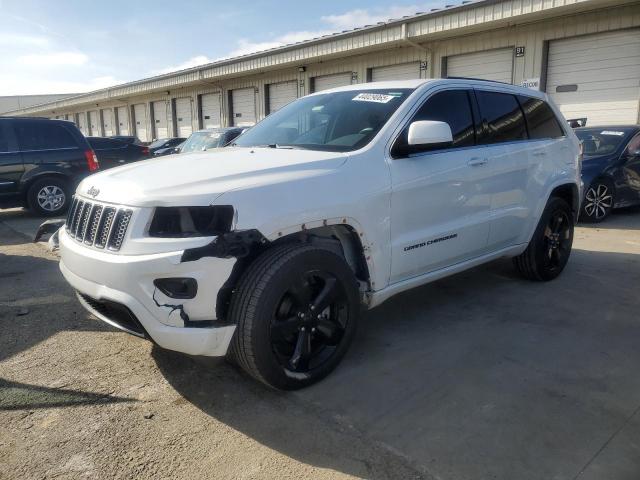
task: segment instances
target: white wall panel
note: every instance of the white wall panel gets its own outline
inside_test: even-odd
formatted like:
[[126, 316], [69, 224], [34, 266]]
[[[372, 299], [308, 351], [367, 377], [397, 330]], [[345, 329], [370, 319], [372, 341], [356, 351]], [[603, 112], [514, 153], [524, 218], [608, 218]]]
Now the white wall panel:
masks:
[[150, 141], [148, 122], [147, 123], [146, 104], [137, 104], [132, 108], [134, 109], [135, 127], [134, 132], [138, 139], [144, 142]]
[[193, 114], [192, 101], [191, 97], [175, 98], [175, 107], [176, 133], [178, 137], [188, 137], [193, 131]]
[[640, 89], [640, 30], [625, 30], [623, 31], [583, 36], [550, 42], [549, 46], [547, 80], [547, 92], [562, 111], [566, 118], [587, 118], [587, 125], [636, 124], [639, 119]]

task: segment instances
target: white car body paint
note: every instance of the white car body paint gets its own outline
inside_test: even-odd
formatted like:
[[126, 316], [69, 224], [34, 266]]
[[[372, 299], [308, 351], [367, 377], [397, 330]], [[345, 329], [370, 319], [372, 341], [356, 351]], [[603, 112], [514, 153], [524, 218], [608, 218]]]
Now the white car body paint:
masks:
[[[579, 141], [568, 127], [562, 139], [526, 141], [436, 151], [394, 161], [389, 153], [394, 140], [426, 98], [439, 90], [456, 88], [479, 89], [513, 93], [548, 100], [544, 93], [486, 81], [453, 80], [416, 80], [351, 85], [317, 93], [369, 89], [416, 88], [366, 147], [348, 153], [268, 148], [228, 148], [158, 158], [123, 166], [87, 177], [79, 186], [75, 197], [108, 205], [124, 206], [134, 212], [120, 251], [99, 251], [78, 242], [60, 230], [61, 269], [68, 282], [81, 293], [95, 299], [115, 301], [129, 307], [153, 339], [163, 347], [192, 354], [225, 355], [235, 326], [225, 325], [208, 328], [186, 328], [178, 312], [155, 304], [181, 304], [191, 320], [216, 320], [216, 294], [229, 277], [236, 260], [208, 257], [185, 263], [179, 261], [184, 250], [209, 244], [214, 237], [180, 238], [151, 238], [147, 233], [156, 207], [183, 206], [233, 205], [236, 213], [233, 228], [238, 231], [256, 229], [269, 241], [328, 224], [347, 224], [359, 234], [370, 275], [369, 287], [362, 297], [371, 308], [397, 293], [505, 255], [517, 255], [526, 248], [553, 188], [568, 183], [580, 189]], [[155, 289], [153, 279], [163, 277], [189, 277], [198, 279], [199, 294], [191, 300], [171, 300]], [[91, 188], [100, 190], [95, 199], [86, 194]], [[566, 123], [556, 107], [551, 104], [560, 121]]]

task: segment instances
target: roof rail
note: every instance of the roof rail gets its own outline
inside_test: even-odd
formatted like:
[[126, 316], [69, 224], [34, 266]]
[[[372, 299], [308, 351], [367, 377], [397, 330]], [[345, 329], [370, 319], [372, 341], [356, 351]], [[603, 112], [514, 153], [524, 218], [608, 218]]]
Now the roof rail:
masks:
[[[23, 120], [31, 120], [35, 119], [48, 120], [50, 119], [48, 117], [30, 116], [4, 116], [0, 113], [0, 119], [4, 119]], [[56, 120], [64, 120], [62, 119], [53, 119]]]
[[511, 83], [510, 83], [494, 80], [493, 80], [471, 77], [448, 76], [447, 76], [446, 79], [468, 80], [481, 81], [493, 83], [496, 83], [504, 85], [508, 85], [515, 86]]

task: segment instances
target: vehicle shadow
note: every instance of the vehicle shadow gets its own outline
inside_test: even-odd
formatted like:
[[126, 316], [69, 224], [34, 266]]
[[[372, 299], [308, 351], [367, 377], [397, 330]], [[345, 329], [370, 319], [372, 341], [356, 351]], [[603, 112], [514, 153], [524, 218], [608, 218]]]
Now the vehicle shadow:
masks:
[[104, 394], [65, 389], [51, 388], [10, 381], [0, 378], [0, 411], [25, 410], [68, 407], [91, 404], [102, 404], [128, 402], [136, 401], [132, 399]]
[[25, 238], [0, 223], [0, 237], [3, 241], [0, 253], [0, 362], [43, 341], [59, 332], [68, 330], [83, 331], [107, 331], [108, 327], [100, 322], [87, 322], [85, 313], [77, 302], [73, 290], [66, 282], [62, 282], [57, 260], [43, 251], [41, 256], [35, 256], [20, 246], [25, 243]]
[[[515, 273], [509, 260], [500, 260], [402, 294], [364, 315], [354, 345], [338, 369], [323, 382], [298, 392], [274, 392], [226, 364], [202, 360], [154, 348], [153, 356], [162, 374], [177, 391], [205, 413], [264, 444], [302, 462], [370, 478], [377, 475], [355, 468], [351, 449], [355, 437], [399, 454], [419, 475], [449, 476], [453, 478], [573, 478], [597, 449], [593, 440], [611, 436], [637, 407], [633, 399], [640, 398], [640, 380], [636, 373], [640, 360], [637, 286], [640, 282], [640, 255], [575, 250], [564, 274], [551, 283], [525, 282]], [[309, 415], [349, 435], [327, 441], [308, 420]], [[629, 459], [640, 470], [639, 459]]]
[[640, 206], [632, 206], [613, 210], [609, 217], [600, 223], [595, 223], [579, 222], [578, 226], [580, 227], [592, 229], [609, 229], [632, 230], [640, 230]]

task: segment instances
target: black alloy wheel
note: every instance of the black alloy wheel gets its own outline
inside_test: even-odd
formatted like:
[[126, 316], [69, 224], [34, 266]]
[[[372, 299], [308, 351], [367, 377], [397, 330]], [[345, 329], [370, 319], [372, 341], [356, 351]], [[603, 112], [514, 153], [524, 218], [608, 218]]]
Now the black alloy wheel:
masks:
[[361, 307], [359, 284], [353, 272], [343, 257], [334, 251], [311, 244], [291, 243], [273, 247], [260, 255], [247, 267], [232, 295], [228, 317], [236, 326], [229, 357], [256, 379], [276, 389], [290, 390], [305, 387], [320, 380], [336, 368], [353, 340]]
[[572, 247], [574, 231], [574, 213], [568, 203], [564, 199], [557, 197], [551, 197], [539, 221], [535, 231], [525, 251], [513, 259], [515, 265], [521, 275], [530, 280], [547, 281], [554, 279], [563, 271], [569, 259]]
[[296, 373], [307, 373], [320, 367], [329, 360], [336, 350], [343, 338], [349, 322], [349, 310], [346, 292], [335, 276], [328, 271], [312, 270], [304, 273], [293, 281], [291, 286], [282, 297], [274, 313], [270, 328], [271, 346], [280, 364], [286, 369]]
[[573, 224], [571, 219], [567, 212], [559, 208], [553, 212], [548, 221], [544, 231], [544, 242], [542, 243], [543, 255], [546, 264], [545, 269], [551, 273], [555, 273], [556, 270], [564, 268], [570, 254], [572, 245], [572, 236]]

